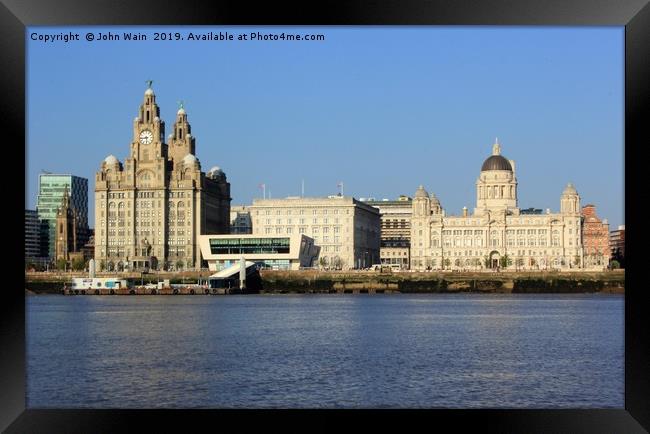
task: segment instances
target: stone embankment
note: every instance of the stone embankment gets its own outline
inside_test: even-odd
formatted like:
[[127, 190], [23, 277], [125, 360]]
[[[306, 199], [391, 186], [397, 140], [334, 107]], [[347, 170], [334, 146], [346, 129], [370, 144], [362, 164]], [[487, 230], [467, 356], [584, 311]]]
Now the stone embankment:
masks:
[[592, 293], [597, 292], [624, 293], [625, 281], [624, 269], [619, 271], [593, 272], [502, 272], [496, 273], [484, 272], [466, 273], [448, 272], [438, 273], [432, 272], [420, 273], [400, 272], [390, 273], [368, 272], [329, 272], [307, 271], [300, 272], [262, 271], [262, 277], [264, 292], [333, 293], [392, 293], [455, 293], [464, 292], [487, 293]]
[[[597, 272], [449, 272], [428, 272], [420, 273], [402, 272], [382, 273], [378, 272], [332, 271], [264, 271], [260, 272], [262, 280], [262, 293], [463, 293], [624, 293], [625, 283], [625, 275], [624, 270]], [[61, 293], [64, 283], [70, 282], [72, 277], [85, 277], [82, 273], [26, 273], [25, 289], [37, 293]], [[200, 279], [205, 279], [210, 273], [204, 270], [196, 272], [143, 274], [137, 273], [122, 273], [119, 277], [129, 279], [137, 286], [141, 284], [153, 283], [168, 278], [172, 284], [188, 284], [188, 288]], [[135, 290], [139, 294], [151, 293], [151, 290]], [[110, 276], [100, 272], [97, 277]], [[158, 290], [157, 294], [167, 293]], [[126, 290], [125, 294], [130, 294], [130, 290]]]

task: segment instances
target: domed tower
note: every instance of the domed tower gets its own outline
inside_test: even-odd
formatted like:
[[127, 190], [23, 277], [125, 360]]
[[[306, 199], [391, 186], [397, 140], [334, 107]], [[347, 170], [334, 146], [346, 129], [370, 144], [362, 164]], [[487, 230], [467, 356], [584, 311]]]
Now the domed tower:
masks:
[[577, 191], [572, 183], [568, 183], [563, 192], [561, 198], [561, 214], [580, 214], [580, 198]]
[[187, 154], [195, 154], [195, 140], [191, 133], [191, 126], [188, 121], [186, 112], [181, 101], [179, 104], [176, 120], [173, 126], [173, 133], [169, 135], [168, 140], [169, 158], [173, 160], [175, 165], [179, 163]]
[[492, 155], [485, 160], [481, 168], [481, 172], [477, 181], [476, 180], [477, 203], [474, 214], [481, 215], [486, 211], [502, 210], [507, 209], [515, 210], [517, 207], [517, 182], [514, 167], [514, 161], [506, 159], [501, 153], [501, 146], [496, 139], [492, 149]]
[[430, 197], [430, 206], [431, 212], [433, 215], [437, 215], [442, 214], [442, 208], [439, 200], [433, 192]]
[[219, 166], [214, 166], [206, 173], [206, 177], [207, 177], [216, 181], [225, 181], [226, 179], [226, 175], [223, 171]]
[[421, 184], [416, 191], [413, 202], [413, 216], [421, 217], [430, 215], [430, 203], [429, 194]]

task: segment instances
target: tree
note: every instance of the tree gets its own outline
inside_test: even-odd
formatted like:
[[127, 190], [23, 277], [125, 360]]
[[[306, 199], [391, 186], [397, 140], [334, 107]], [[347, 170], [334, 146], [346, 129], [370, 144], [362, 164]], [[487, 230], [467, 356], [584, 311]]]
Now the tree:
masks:
[[322, 268], [326, 267], [328, 262], [327, 263], [327, 259], [324, 257], [320, 257], [319, 260], [319, 264], [321, 267]]
[[576, 266], [580, 266], [580, 256], [578, 255], [577, 254], [574, 258], [574, 265]]
[[72, 262], [71, 266], [73, 270], [78, 271], [83, 270], [85, 267], [86, 263], [83, 258], [75, 258]]
[[99, 271], [104, 271], [106, 267], [105, 261], [104, 260], [100, 260], [99, 265]]
[[473, 258], [472, 260], [472, 264], [475, 268], [479, 268], [481, 264], [481, 262], [479, 258]]
[[443, 262], [444, 268], [448, 268], [451, 264], [451, 260], [449, 258], [445, 258]]
[[490, 259], [488, 256], [485, 256], [483, 259], [483, 261], [485, 268], [491, 268]]
[[512, 259], [506, 254], [503, 255], [499, 260], [501, 268], [505, 269], [511, 265], [512, 265]]
[[616, 269], [620, 268], [620, 263], [616, 260], [612, 260], [610, 263], [610, 268], [612, 269]]
[[183, 264], [184, 264], [182, 260], [177, 260], [175, 265], [177, 270], [181, 270], [183, 268]]
[[516, 260], [516, 264], [517, 268], [523, 267], [524, 262], [523, 258], [519, 258], [517, 259]]
[[56, 268], [60, 270], [65, 270], [67, 265], [67, 261], [64, 259], [60, 259], [56, 261]]

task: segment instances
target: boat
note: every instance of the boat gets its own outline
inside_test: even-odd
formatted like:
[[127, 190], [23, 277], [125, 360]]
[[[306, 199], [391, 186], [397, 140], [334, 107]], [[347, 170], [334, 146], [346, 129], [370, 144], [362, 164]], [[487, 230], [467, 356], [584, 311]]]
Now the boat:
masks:
[[128, 280], [116, 277], [88, 278], [83, 277], [81, 278], [73, 278], [69, 286], [66, 284], [63, 289], [64, 294], [82, 294], [82, 295], [94, 293], [114, 293], [119, 290], [129, 288]]

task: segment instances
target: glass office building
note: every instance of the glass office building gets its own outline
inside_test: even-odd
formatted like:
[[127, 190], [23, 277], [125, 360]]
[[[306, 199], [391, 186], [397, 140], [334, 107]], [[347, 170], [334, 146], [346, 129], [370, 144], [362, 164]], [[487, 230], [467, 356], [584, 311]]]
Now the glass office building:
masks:
[[78, 239], [78, 245], [82, 246], [87, 242], [88, 232], [88, 179], [68, 174], [55, 174], [43, 173], [39, 175], [39, 190], [37, 202], [37, 206], [38, 218], [46, 222], [49, 227], [48, 256], [53, 259], [55, 255], [55, 229], [57, 212], [62, 202], [64, 192], [67, 190], [70, 195], [71, 203], [78, 213], [77, 229]]

